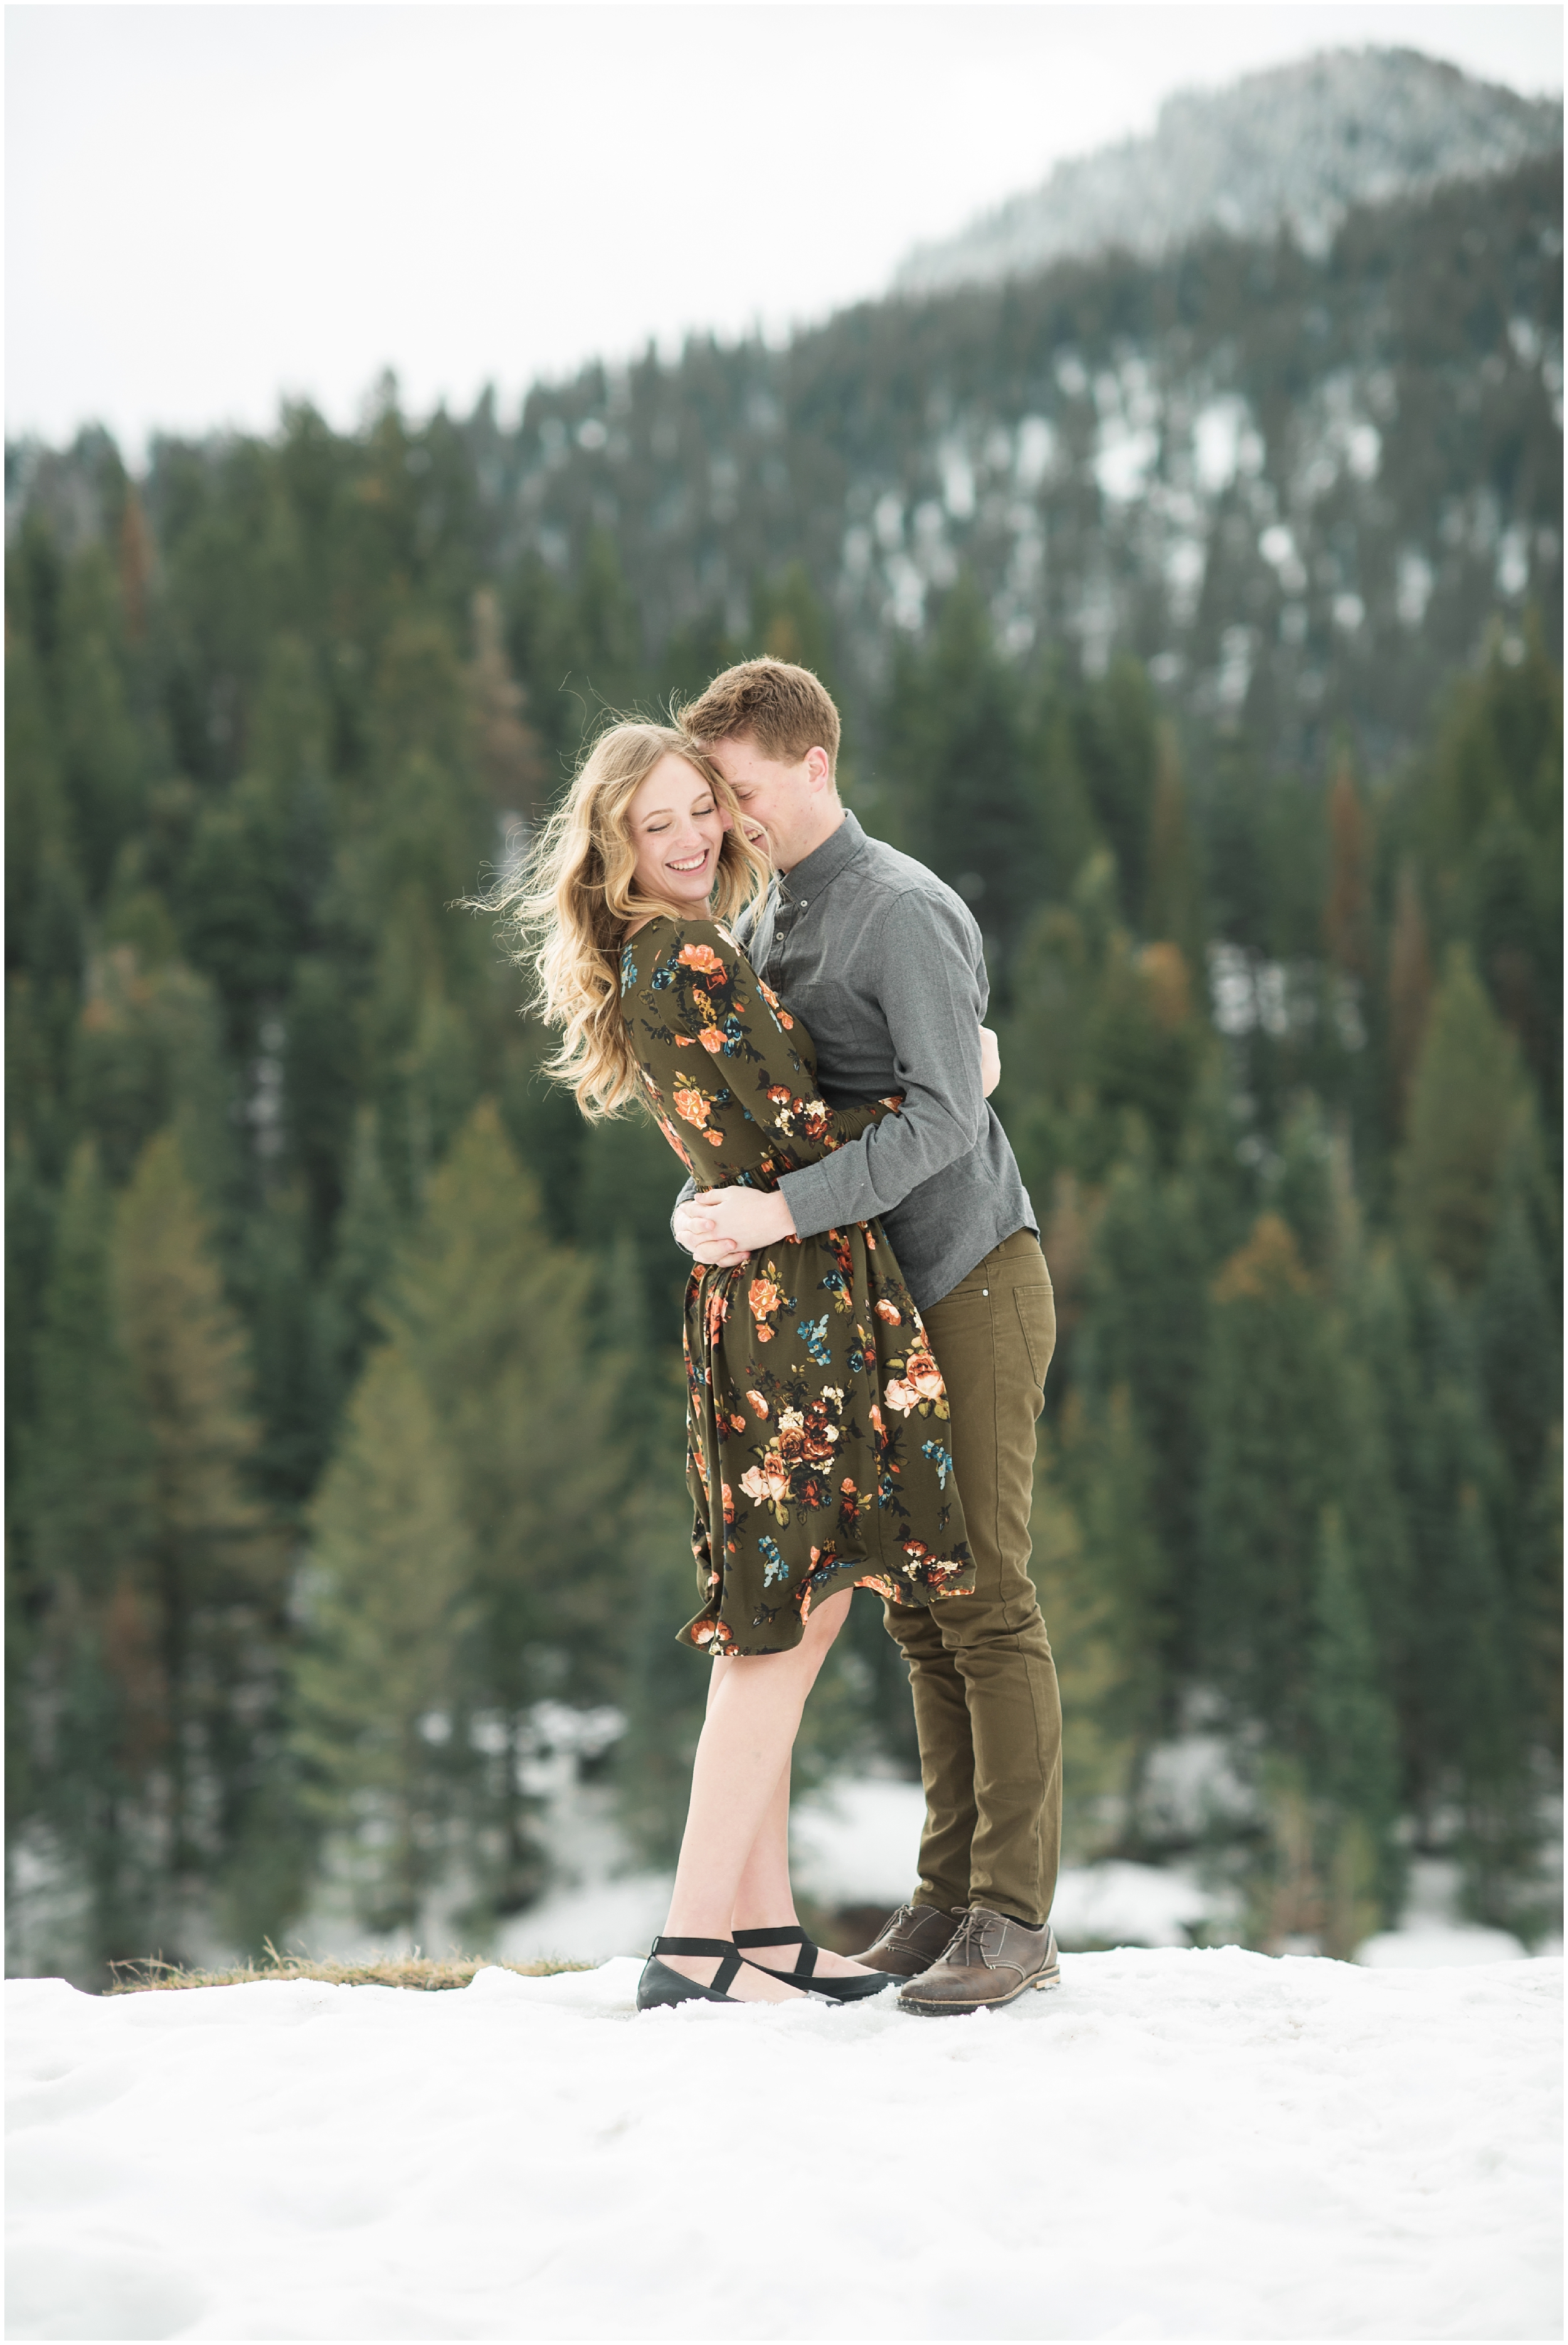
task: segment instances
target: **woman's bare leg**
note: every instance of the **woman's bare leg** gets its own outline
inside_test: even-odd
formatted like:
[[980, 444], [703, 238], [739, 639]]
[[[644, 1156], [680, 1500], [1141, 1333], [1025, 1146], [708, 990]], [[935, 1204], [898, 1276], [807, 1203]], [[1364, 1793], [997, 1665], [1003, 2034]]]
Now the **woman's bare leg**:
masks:
[[[736, 1890], [732, 1917], [734, 1929], [775, 1928], [799, 1924], [790, 1874], [788, 1843], [792, 1761], [787, 1756], [775, 1791], [767, 1806]], [[819, 1949], [814, 1967], [815, 1974], [859, 1976], [865, 1974], [866, 1967], [826, 1949]], [[757, 1964], [782, 1970], [792, 1968], [798, 1950], [786, 1945], [775, 1949], [755, 1948], [753, 1957]]]
[[[851, 1591], [845, 1590], [813, 1607], [801, 1643], [784, 1654], [714, 1660], [707, 1712], [693, 1766], [692, 1794], [664, 1935], [728, 1939], [732, 1929], [736, 1894], [765, 1821], [774, 1819], [769, 1844], [775, 1852], [779, 1836], [776, 1820], [782, 1788], [786, 1883], [788, 1761], [806, 1696], [847, 1610]], [[797, 1991], [747, 1964], [727, 1992], [742, 2000], [791, 2000]], [[717, 1957], [664, 1957], [671, 1966], [703, 1985], [712, 1982]]]
[[[788, 1840], [792, 1760], [788, 1754], [737, 1884], [732, 1915], [735, 1928], [792, 1926], [797, 1923], [789, 1868]], [[778, 1967], [788, 1967], [794, 1956], [788, 1948], [771, 1953], [758, 1949], [759, 1959]]]

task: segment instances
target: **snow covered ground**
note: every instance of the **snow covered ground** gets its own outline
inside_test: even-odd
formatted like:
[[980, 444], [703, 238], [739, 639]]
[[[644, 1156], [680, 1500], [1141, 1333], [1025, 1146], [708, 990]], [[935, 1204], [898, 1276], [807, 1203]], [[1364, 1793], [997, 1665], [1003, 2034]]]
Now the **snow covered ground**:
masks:
[[546, 1981], [486, 1969], [466, 1991], [429, 1995], [290, 1983], [98, 2000], [53, 1980], [12, 1981], [11, 2336], [19, 2338], [397, 2339], [1540, 2339], [1558, 2334], [1558, 1961], [1414, 1971], [1177, 1948], [1066, 1957], [1062, 1991], [968, 2019], [926, 2022], [873, 2004], [633, 2014], [635, 1959]]

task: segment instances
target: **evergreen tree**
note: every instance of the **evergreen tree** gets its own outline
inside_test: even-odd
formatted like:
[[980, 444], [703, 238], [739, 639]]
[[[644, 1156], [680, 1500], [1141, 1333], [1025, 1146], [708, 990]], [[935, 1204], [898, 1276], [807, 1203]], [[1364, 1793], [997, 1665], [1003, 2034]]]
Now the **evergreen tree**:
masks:
[[458, 1475], [459, 1508], [467, 1531], [477, 1627], [470, 1698], [504, 1735], [513, 1761], [496, 1793], [504, 1853], [492, 1893], [502, 1910], [523, 1901], [537, 1884], [537, 1859], [529, 1839], [516, 1777], [531, 1703], [569, 1690], [593, 1700], [614, 1690], [621, 1657], [616, 1538], [625, 1477], [616, 1467], [612, 1410], [622, 1376], [619, 1360], [589, 1352], [590, 1267], [543, 1237], [537, 1195], [511, 1152], [492, 1102], [479, 1106], [430, 1183], [421, 1219], [399, 1251], [388, 1293], [387, 1324], [416, 1368]]
[[897, 671], [887, 716], [887, 769], [894, 789], [903, 801], [908, 843], [964, 896], [998, 954], [999, 973], [1039, 890], [1039, 823], [1024, 776], [1021, 706], [1017, 680], [994, 646], [988, 613], [972, 580], [965, 576], [945, 598], [927, 652]]
[[829, 619], [804, 564], [797, 561], [755, 588], [752, 599], [752, 633], [764, 655], [808, 668], [837, 697]]
[[1530, 1733], [1529, 1706], [1521, 1697], [1531, 1681], [1518, 1606], [1499, 1567], [1495, 1527], [1502, 1514], [1502, 1479], [1465, 1312], [1446, 1283], [1417, 1260], [1388, 1255], [1373, 1267], [1363, 1328], [1365, 1357], [1387, 1431], [1389, 1456], [1410, 1543], [1411, 1578], [1397, 1675], [1406, 1799], [1424, 1833], [1433, 1833], [1451, 1802], [1466, 1816], [1465, 1850], [1472, 1894], [1498, 1914], [1501, 1876], [1519, 1861], [1528, 1830], [1523, 1755]]
[[1076, 695], [1070, 718], [1077, 766], [1098, 830], [1116, 856], [1123, 919], [1133, 925], [1158, 881], [1148, 858], [1154, 840], [1154, 815], [1162, 748], [1154, 697], [1141, 664], [1122, 655], [1112, 662], [1102, 680]]
[[1442, 1591], [1445, 1640], [1464, 1671], [1462, 1698], [1456, 1705], [1454, 1752], [1464, 1821], [1462, 1846], [1471, 1908], [1481, 1919], [1506, 1927], [1513, 1918], [1514, 1886], [1527, 1864], [1531, 1832], [1524, 1721], [1519, 1699], [1522, 1671], [1517, 1615], [1503, 1584], [1492, 1522], [1480, 1487], [1467, 1480], [1459, 1486], [1447, 1586]]
[[1519, 1038], [1553, 1122], [1561, 1091], [1563, 730], [1561, 672], [1546, 652], [1535, 621], [1512, 646], [1495, 636], [1484, 667], [1457, 685], [1436, 746], [1432, 778], [1420, 807], [1419, 822], [1452, 933], [1465, 937], [1498, 1010]]
[[362, 1912], [374, 1928], [413, 1928], [429, 1886], [445, 1873], [455, 1853], [453, 1823], [469, 1761], [460, 1656], [472, 1622], [463, 1607], [472, 1558], [459, 1499], [459, 1470], [406, 1348], [393, 1345], [373, 1353], [349, 1409], [344, 1436], [312, 1509], [308, 1641], [296, 1664], [294, 1748], [305, 1773], [306, 1802], [323, 1825], [344, 1836]]
[[147, 1581], [165, 1691], [168, 1861], [175, 1876], [195, 1869], [238, 1833], [252, 1778], [246, 1712], [274, 1699], [282, 1558], [249, 1486], [258, 1447], [243, 1331], [226, 1298], [211, 1252], [209, 1227], [172, 1132], [149, 1142], [116, 1210], [111, 1282], [116, 1318], [150, 1450], [147, 1497]]
[[[1171, 1725], [1173, 1579], [1169, 1544], [1161, 1540], [1157, 1477], [1158, 1462], [1141, 1430], [1128, 1386], [1117, 1385], [1091, 1414], [1074, 1393], [1063, 1412], [1055, 1456], [1059, 1490], [1068, 1497], [1077, 1525], [1077, 1569], [1069, 1575], [1068, 1601], [1085, 1615], [1085, 1630], [1106, 1650], [1091, 1666], [1095, 1678], [1094, 1724], [1104, 1751], [1121, 1753], [1121, 1778], [1102, 1787], [1126, 1796], [1135, 1790], [1143, 1761]], [[1098, 1601], [1086, 1604], [1081, 1590], [1085, 1579], [1097, 1592]], [[1057, 1633], [1068, 1636], [1065, 1619]]]
[[1144, 932], [1150, 939], [1168, 941], [1178, 947], [1189, 969], [1201, 969], [1204, 942], [1192, 833], [1182, 785], [1178, 751], [1172, 728], [1165, 724], [1158, 732], [1147, 860], [1148, 876], [1143, 919]]
[[1081, 767], [1071, 695], [1058, 675], [1052, 675], [1028, 716], [1026, 744], [1038, 823], [1041, 892], [1049, 901], [1065, 901], [1072, 895], [1075, 882], [1092, 856], [1105, 853], [1116, 887], [1116, 864], [1098, 832]]
[[1142, 1120], [1163, 1166], [1175, 1162], [1209, 1038], [1195, 1003], [1191, 974], [1178, 945], [1163, 941], [1148, 944], [1134, 954], [1118, 937], [1107, 958], [1088, 1037], [1087, 1071], [1106, 1122], [1105, 1140], [1120, 1126], [1123, 1111], [1131, 1110]]
[[74, 1153], [56, 1223], [51, 1274], [43, 1304], [36, 1350], [37, 1408], [26, 1464], [25, 1510], [34, 1568], [47, 1585], [71, 1584], [97, 1596], [123, 1573], [136, 1571], [147, 1538], [147, 1432], [112, 1315], [108, 1272], [113, 1203], [91, 1141], [83, 1141]]
[[233, 1176], [230, 1078], [224, 1063], [211, 990], [187, 968], [178, 962], [152, 973], [143, 969], [135, 948], [118, 945], [89, 964], [71, 1063], [71, 1103], [77, 1126], [96, 1139], [106, 1177], [117, 1187], [126, 1183], [152, 1138], [172, 1123], [178, 1126], [187, 1159], [199, 1167], [207, 1198], [227, 1200]]
[[1326, 1864], [1330, 1895], [1324, 1951], [1344, 1959], [1385, 1918], [1394, 1883], [1390, 1835], [1397, 1815], [1400, 1787], [1395, 1721], [1367, 1605], [1339, 1509], [1330, 1505], [1320, 1518], [1310, 1644], [1311, 1780], [1328, 1812]]
[[[1144, 1717], [1137, 1701], [1128, 1704], [1130, 1649], [1116, 1587], [1103, 1576], [1103, 1553], [1090, 1553], [1048, 1433], [1040, 1447], [1031, 1518], [1032, 1573], [1056, 1660], [1063, 1707], [1063, 1836], [1068, 1861], [1091, 1859], [1127, 1844]], [[1067, 1444], [1077, 1436], [1077, 1425], [1063, 1429]]]
[[1532, 1710], [1542, 1725], [1548, 1764], [1561, 1765], [1563, 1751], [1563, 1486], [1562, 1427], [1559, 1424], [1551, 1430], [1540, 1474], [1531, 1497], [1522, 1534], [1522, 1621]]
[[344, 1205], [334, 1230], [335, 1246], [328, 1300], [336, 1339], [339, 1376], [345, 1389], [356, 1381], [364, 1351], [382, 1335], [375, 1308], [389, 1274], [395, 1243], [402, 1226], [396, 1202], [382, 1166], [373, 1109], [361, 1105], [357, 1113]]
[[551, 793], [610, 712], [627, 713], [639, 706], [645, 688], [646, 659], [642, 613], [622, 571], [620, 547], [612, 533], [596, 526], [587, 532], [574, 577], [564, 591], [537, 560], [525, 566], [514, 590], [513, 649], [546, 749], [547, 787]]
[[1464, 1288], [1473, 1287], [1482, 1275], [1496, 1213], [1502, 1164], [1529, 1116], [1516, 1047], [1492, 1010], [1464, 947], [1453, 947], [1449, 954], [1412, 1083], [1406, 1148], [1401, 1168], [1401, 1203], [1406, 1223], [1417, 1245]]
[[1496, 1439], [1506, 1461], [1516, 1506], [1527, 1506], [1540, 1476], [1551, 1427], [1561, 1421], [1561, 1315], [1553, 1270], [1554, 1249], [1543, 1244], [1537, 1210], [1543, 1203], [1543, 1185], [1527, 1132], [1517, 1134], [1502, 1168], [1496, 1212], [1475, 1306], [1478, 1359]]
[[349, 998], [357, 974], [326, 955], [305, 954], [295, 960], [281, 1018], [281, 1149], [278, 1170], [296, 1173], [305, 1185], [310, 1215], [312, 1252], [318, 1258], [324, 1253], [350, 1182], [358, 1091], [364, 1074]]
[[1264, 1214], [1214, 1282], [1212, 1330], [1204, 1415], [1209, 1435], [1201, 1497], [1200, 1637], [1204, 1663], [1242, 1718], [1266, 1723], [1271, 1742], [1287, 1756], [1304, 1756], [1309, 1738], [1309, 1689], [1304, 1661], [1309, 1640], [1320, 1509], [1335, 1498], [1338, 1457], [1332, 1348], [1324, 1304], [1304, 1268], [1293, 1235], [1277, 1214]]
[[103, 548], [89, 545], [66, 572], [62, 599], [59, 645], [55, 665], [55, 702], [61, 770], [71, 813], [71, 828], [91, 898], [102, 898], [121, 844], [139, 820], [145, 803], [146, 761], [126, 693], [117, 586]]
[[166, 1759], [169, 1726], [147, 1579], [150, 1527], [149, 1430], [120, 1340], [109, 1291], [113, 1203], [90, 1142], [83, 1142], [74, 1155], [61, 1203], [36, 1352], [37, 1409], [25, 1449], [19, 1508], [38, 1618], [28, 1678], [16, 1685], [17, 1725], [30, 1720], [38, 1796], [68, 1869], [79, 1873], [86, 1891], [86, 1921], [80, 1957], [90, 1966], [137, 1951], [157, 1905], [150, 1812], [154, 1772]]
[[341, 1325], [313, 1270], [306, 1199], [299, 1185], [277, 1186], [262, 1211], [248, 1216], [236, 1286], [250, 1336], [255, 1409], [262, 1430], [255, 1461], [255, 1485], [271, 1514], [281, 1522], [297, 1520], [330, 1453], [345, 1386], [340, 1373]]
[[1429, 1018], [1433, 984], [1428, 930], [1414, 868], [1408, 858], [1400, 865], [1389, 958], [1388, 979], [1392, 1123], [1396, 1133], [1403, 1131], [1410, 1094]]
[[[1208, 1345], [1209, 1264], [1188, 1182], [1162, 1178], [1141, 1149], [1116, 1166], [1095, 1229], [1086, 1285], [1087, 1324], [1075, 1365], [1077, 1387], [1095, 1396], [1102, 1414], [1120, 1393], [1132, 1418], [1124, 1445], [1139, 1452], [1137, 1472], [1121, 1457], [1109, 1467], [1110, 1485], [1145, 1523], [1134, 1546], [1152, 1545], [1158, 1562], [1143, 1574], [1139, 1606], [1145, 1638], [1159, 1653], [1153, 1699], [1157, 1713], [1169, 1722], [1177, 1682], [1199, 1660], [1199, 1625], [1192, 1608], [1199, 1570], [1199, 1503], [1204, 1445], [1201, 1397]], [[1077, 1511], [1092, 1543], [1098, 1521], [1096, 1501], [1078, 1490]]]
[[500, 604], [493, 588], [484, 586], [474, 593], [471, 608], [474, 652], [466, 677], [480, 767], [491, 800], [503, 815], [517, 814], [526, 825], [538, 818], [545, 780], [538, 739], [524, 719], [527, 695], [513, 675], [506, 652]]
[[1330, 968], [1355, 984], [1363, 984], [1370, 975], [1371, 957], [1371, 830], [1350, 762], [1341, 756], [1328, 793], [1329, 880], [1323, 912], [1324, 935]]

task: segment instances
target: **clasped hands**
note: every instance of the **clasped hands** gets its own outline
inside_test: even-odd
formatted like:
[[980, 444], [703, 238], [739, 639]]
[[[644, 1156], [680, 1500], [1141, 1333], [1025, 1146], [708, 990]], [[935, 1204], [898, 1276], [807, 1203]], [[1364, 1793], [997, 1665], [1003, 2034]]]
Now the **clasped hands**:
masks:
[[[755, 1250], [792, 1238], [797, 1233], [792, 1212], [782, 1193], [732, 1185], [708, 1191], [677, 1208], [672, 1224], [676, 1240], [700, 1264], [733, 1268]], [[996, 1087], [1000, 1076], [999, 1044], [992, 1030], [980, 1028], [983, 1091], [987, 1097]]]

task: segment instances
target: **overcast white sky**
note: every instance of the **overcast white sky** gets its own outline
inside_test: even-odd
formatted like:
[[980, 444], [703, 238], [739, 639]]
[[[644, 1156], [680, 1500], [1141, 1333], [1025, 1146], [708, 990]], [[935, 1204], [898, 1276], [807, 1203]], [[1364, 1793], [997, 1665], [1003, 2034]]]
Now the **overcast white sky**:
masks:
[[7, 9], [7, 430], [61, 440], [86, 420], [106, 421], [134, 452], [149, 430], [272, 425], [280, 394], [307, 395], [345, 424], [384, 365], [395, 368], [410, 404], [467, 407], [493, 381], [508, 413], [531, 380], [709, 327], [730, 337], [759, 322], [771, 334], [882, 289], [905, 249], [1041, 178], [1056, 160], [1149, 128], [1164, 96], [1340, 44], [1406, 44], [1530, 93], [1562, 90], [1562, 8], [1555, 6], [824, 5], [13, 5]]

